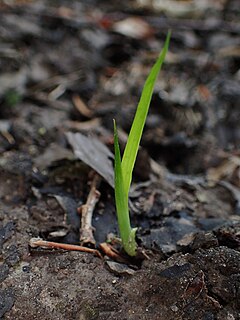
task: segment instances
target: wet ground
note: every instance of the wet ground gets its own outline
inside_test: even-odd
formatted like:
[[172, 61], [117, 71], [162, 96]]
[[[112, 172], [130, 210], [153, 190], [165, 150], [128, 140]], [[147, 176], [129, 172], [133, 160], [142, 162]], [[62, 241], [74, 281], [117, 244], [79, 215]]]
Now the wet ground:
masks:
[[[117, 1], [92, 1], [0, 1], [0, 250], [0, 319], [152, 319], [156, 320], [173, 319], [240, 319], [240, 127], [239, 123], [240, 71], [240, 30], [238, 1]], [[100, 244], [118, 234], [114, 202], [112, 157], [113, 147], [113, 117], [118, 122], [121, 147], [124, 147], [144, 81], [163, 44], [169, 28], [173, 31], [169, 52], [155, 89], [136, 165], [130, 199], [132, 226], [138, 226], [138, 244], [144, 251], [144, 260], [130, 260], [119, 251], [116, 259], [110, 258], [100, 248]], [[94, 229], [93, 238], [84, 241], [80, 215], [91, 194], [97, 172], [97, 194], [92, 223]], [[29, 246], [30, 240], [39, 237], [44, 240], [67, 244], [83, 244], [100, 251], [104, 258], [89, 253]]]

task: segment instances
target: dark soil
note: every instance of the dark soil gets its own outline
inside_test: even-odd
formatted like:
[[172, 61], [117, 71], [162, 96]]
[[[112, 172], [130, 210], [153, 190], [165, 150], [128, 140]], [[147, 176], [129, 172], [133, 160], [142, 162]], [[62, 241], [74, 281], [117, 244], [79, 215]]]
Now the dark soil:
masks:
[[[0, 1], [0, 220], [0, 319], [76, 319], [80, 320], [95, 319], [138, 319], [169, 320], [173, 319], [240, 320], [240, 111], [239, 107], [240, 95], [240, 9], [237, 0], [209, 1], [166, 1], [163, 8], [160, 1], [80, 1]], [[171, 44], [167, 58], [155, 89], [134, 173], [134, 180], [130, 194], [131, 221], [133, 226], [138, 226], [138, 242], [145, 255], [145, 259], [133, 260], [118, 252], [124, 263], [111, 259], [101, 251], [99, 245], [111, 236], [118, 234], [114, 202], [112, 158], [113, 145], [112, 118], [118, 122], [121, 147], [124, 147], [144, 81], [163, 44], [168, 29], [172, 30]], [[103, 255], [102, 259], [90, 253], [29, 247], [30, 239], [39, 237], [47, 241], [80, 245], [80, 216], [77, 209], [86, 203], [95, 171], [102, 177], [97, 188], [101, 194], [95, 209], [92, 222], [96, 247]]]

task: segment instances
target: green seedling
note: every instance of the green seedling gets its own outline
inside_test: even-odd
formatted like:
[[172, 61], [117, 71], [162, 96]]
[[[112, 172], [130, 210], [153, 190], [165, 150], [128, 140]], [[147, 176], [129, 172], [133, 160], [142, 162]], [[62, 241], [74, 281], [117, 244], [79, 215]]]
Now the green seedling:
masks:
[[115, 162], [114, 166], [115, 180], [115, 198], [118, 224], [123, 247], [126, 253], [130, 256], [135, 256], [137, 252], [136, 234], [137, 228], [132, 228], [130, 222], [128, 202], [130, 185], [132, 180], [132, 174], [139, 146], [142, 134], [149, 108], [155, 83], [167, 53], [170, 39], [170, 33], [169, 31], [163, 48], [157, 60], [152, 68], [144, 85], [139, 103], [135, 115], [127, 142], [122, 159], [121, 158], [116, 124], [114, 120], [114, 140]]

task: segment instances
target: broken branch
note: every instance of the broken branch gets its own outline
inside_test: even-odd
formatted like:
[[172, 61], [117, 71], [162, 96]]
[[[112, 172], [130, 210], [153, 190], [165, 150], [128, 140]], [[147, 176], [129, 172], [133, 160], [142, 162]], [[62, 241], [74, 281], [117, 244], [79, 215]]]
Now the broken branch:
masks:
[[62, 249], [70, 251], [79, 251], [83, 252], [92, 253], [101, 258], [103, 258], [98, 250], [85, 247], [77, 245], [68, 244], [53, 242], [43, 240], [40, 238], [32, 238], [29, 243], [30, 247], [33, 248], [41, 247], [43, 248]]
[[89, 194], [87, 198], [87, 202], [78, 209], [78, 213], [81, 214], [81, 218], [80, 239], [80, 243], [83, 244], [90, 244], [94, 246], [95, 246], [96, 242], [94, 238], [93, 233], [94, 228], [92, 226], [92, 219], [93, 211], [99, 199], [101, 194], [100, 193], [97, 189], [98, 185], [100, 184], [101, 178], [97, 173], [95, 173], [92, 181], [90, 190]]

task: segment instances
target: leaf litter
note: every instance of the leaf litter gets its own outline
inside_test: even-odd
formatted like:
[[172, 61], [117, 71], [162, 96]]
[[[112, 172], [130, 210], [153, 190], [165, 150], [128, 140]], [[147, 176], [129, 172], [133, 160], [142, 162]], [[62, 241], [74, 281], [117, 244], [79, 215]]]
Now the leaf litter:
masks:
[[[239, 62], [238, 39], [239, 32], [238, 1], [209, 1], [200, 5], [197, 1], [168, 1], [163, 9], [158, 2], [137, 1], [112, 3], [108, 1], [86, 3], [82, 1], [48, 3], [40, 1], [5, 1], [1, 8], [0, 30], [1, 104], [0, 116], [2, 121], [0, 172], [0, 226], [2, 263], [0, 267], [1, 297], [0, 315], [5, 319], [22, 319], [38, 317], [45, 319], [149, 319], [193, 319], [237, 319], [239, 312], [239, 295], [237, 290], [239, 283], [239, 193], [237, 152], [239, 147], [238, 97]], [[112, 118], [116, 119], [123, 137], [129, 130], [137, 101], [150, 66], [157, 56], [169, 26], [172, 30], [171, 47], [166, 67], [157, 84], [141, 147], [145, 155], [140, 162], [152, 164], [146, 169], [142, 168], [134, 173], [135, 192], [131, 198], [132, 224], [140, 226], [138, 238], [149, 258], [134, 266], [126, 259], [127, 264], [102, 260], [89, 254], [45, 249], [29, 249], [27, 245], [31, 238], [42, 237], [46, 241], [79, 245], [80, 216], [76, 210], [88, 200], [93, 168], [103, 178], [99, 189], [101, 196], [93, 211], [92, 224], [97, 247], [112, 233], [117, 234], [116, 219], [113, 199], [112, 142]], [[143, 27], [133, 34], [132, 24], [136, 22]], [[112, 236], [112, 249], [119, 248]], [[215, 183], [210, 183], [210, 172], [215, 178]], [[105, 267], [111, 264], [112, 273]], [[165, 14], [156, 14], [158, 9]], [[117, 250], [118, 258], [123, 254]]]

